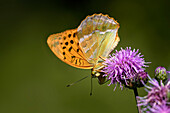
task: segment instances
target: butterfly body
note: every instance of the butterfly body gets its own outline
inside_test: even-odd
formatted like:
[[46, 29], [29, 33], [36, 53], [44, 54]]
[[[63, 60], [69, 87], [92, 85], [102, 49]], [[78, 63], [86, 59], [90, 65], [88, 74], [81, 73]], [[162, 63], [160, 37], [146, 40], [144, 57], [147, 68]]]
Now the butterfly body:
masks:
[[104, 83], [103, 80], [104, 77], [102, 77], [103, 73], [99, 70], [103, 68], [102, 62], [104, 61], [103, 57], [104, 58], [108, 57], [108, 54], [115, 48], [119, 41], [120, 40], [117, 33], [118, 32], [119, 24], [112, 18], [111, 18], [107, 15], [99, 14], [95, 14], [91, 16], [87, 16], [81, 23], [78, 28], [70, 30], [67, 30], [63, 32], [51, 35], [48, 37], [47, 42], [50, 48], [57, 57], [66, 63], [74, 67], [80, 68], [83, 69], [92, 69], [92, 73], [91, 74], [93, 78], [98, 76], [99, 82], [100, 84]]

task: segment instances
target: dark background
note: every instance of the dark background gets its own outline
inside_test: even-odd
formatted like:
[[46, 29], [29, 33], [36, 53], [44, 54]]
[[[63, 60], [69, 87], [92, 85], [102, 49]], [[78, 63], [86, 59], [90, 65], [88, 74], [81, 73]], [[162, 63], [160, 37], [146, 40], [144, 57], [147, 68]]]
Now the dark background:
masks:
[[[170, 23], [169, 2], [164, 0], [128, 0], [99, 0], [95, 1], [85, 0], [74, 1], [72, 0], [68, 1], [46, 0], [37, 1], [31, 0], [8, 0], [0, 2], [0, 57], [1, 61], [0, 74], [0, 112], [3, 113], [136, 113], [135, 101], [134, 98], [133, 91], [126, 89], [121, 91], [119, 87], [113, 92], [114, 85], [108, 87], [107, 84], [101, 85], [98, 84], [96, 78], [93, 83], [94, 86], [93, 96], [89, 96], [90, 90], [90, 77], [87, 79], [69, 88], [65, 86], [85, 76], [90, 74], [90, 70], [83, 70], [72, 67], [62, 62], [51, 52], [46, 43], [47, 38], [50, 34], [65, 31], [63, 30], [76, 28], [85, 17], [94, 13], [103, 13], [115, 18], [120, 24], [119, 35], [121, 40], [116, 49], [118, 50], [122, 47], [124, 48], [128, 46], [133, 48], [140, 49], [140, 51], [144, 56], [145, 60], [152, 62], [147, 70], [152, 77], [153, 77], [155, 68], [160, 65], [164, 66], [170, 70]], [[139, 95], [143, 97], [146, 93], [142, 87], [139, 91]]]

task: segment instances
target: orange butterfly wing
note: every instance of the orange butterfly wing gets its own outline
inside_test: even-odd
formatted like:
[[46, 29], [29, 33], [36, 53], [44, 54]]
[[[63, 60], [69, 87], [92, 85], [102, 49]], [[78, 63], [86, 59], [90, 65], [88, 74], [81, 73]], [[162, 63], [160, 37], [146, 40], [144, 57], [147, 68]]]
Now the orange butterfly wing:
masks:
[[93, 68], [93, 64], [90, 64], [86, 59], [84, 55], [80, 46], [79, 47], [79, 42], [77, 36], [77, 29], [71, 29], [73, 30], [68, 30], [60, 33], [54, 34], [49, 36], [47, 40], [48, 45], [55, 55], [60, 59], [66, 63], [74, 67], [85, 69], [89, 69]]

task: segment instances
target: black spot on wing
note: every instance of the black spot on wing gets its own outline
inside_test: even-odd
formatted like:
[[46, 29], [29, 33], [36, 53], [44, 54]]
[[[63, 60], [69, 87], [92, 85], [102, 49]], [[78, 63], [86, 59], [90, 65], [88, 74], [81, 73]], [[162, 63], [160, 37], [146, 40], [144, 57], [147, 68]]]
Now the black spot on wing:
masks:
[[81, 62], [79, 58], [79, 63], [81, 66]]
[[65, 42], [65, 45], [68, 45], [68, 42]]
[[64, 45], [63, 49], [67, 48], [65, 47]]
[[75, 38], [76, 34], [75, 32], [73, 35], [73, 38]]
[[75, 58], [75, 56], [70, 56], [73, 58]]
[[66, 38], [64, 35], [63, 39], [65, 40]]
[[75, 63], [76, 65], [77, 63], [77, 58]]
[[70, 39], [71, 35], [71, 34], [69, 34], [68, 36]]
[[70, 40], [70, 43], [73, 44], [75, 42], [72, 40]]
[[72, 49], [72, 45], [69, 49], [69, 53]]

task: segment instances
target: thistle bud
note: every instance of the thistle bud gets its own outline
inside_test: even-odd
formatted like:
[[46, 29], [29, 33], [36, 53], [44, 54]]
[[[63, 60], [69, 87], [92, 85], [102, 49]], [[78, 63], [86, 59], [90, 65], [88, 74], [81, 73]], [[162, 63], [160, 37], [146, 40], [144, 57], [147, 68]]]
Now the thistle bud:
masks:
[[159, 82], [160, 80], [165, 81], [167, 78], [167, 73], [166, 68], [165, 68], [161, 66], [160, 66], [156, 68], [155, 73], [155, 80], [156, 78]]

